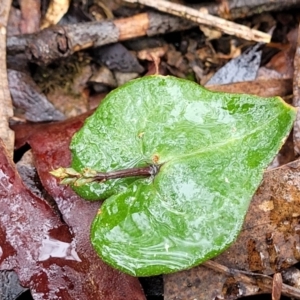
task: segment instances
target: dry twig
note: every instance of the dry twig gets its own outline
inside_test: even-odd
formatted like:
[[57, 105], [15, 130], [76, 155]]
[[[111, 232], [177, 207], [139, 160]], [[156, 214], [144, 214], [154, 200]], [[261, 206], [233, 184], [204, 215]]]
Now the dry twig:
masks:
[[[282, 11], [285, 10], [298, 7], [300, 6], [300, 0], [278, 0], [274, 1], [266, 0], [257, 0], [253, 1], [245, 0], [227, 0], [229, 10], [229, 14], [224, 11], [224, 7], [221, 2], [221, 4], [217, 4], [217, 1], [210, 1], [210, 3], [205, 4], [201, 4], [201, 9], [206, 9], [208, 13], [213, 15], [217, 15], [223, 18], [227, 18], [234, 19], [247, 17], [251, 16], [255, 14], [259, 14], [278, 10]], [[194, 8], [199, 9], [199, 5], [195, 5]]]
[[[272, 277], [266, 275], [248, 272], [244, 272], [239, 270], [229, 268], [214, 261], [208, 260], [202, 265], [213, 270], [227, 275], [232, 276], [238, 280], [248, 284], [259, 286], [263, 292], [272, 293], [273, 279]], [[282, 295], [293, 298], [300, 299], [300, 290], [285, 284], [282, 284]]]
[[294, 68], [293, 89], [293, 105], [298, 108], [296, 120], [294, 124], [293, 131], [294, 152], [298, 155], [300, 154], [300, 108], [299, 110], [300, 104], [300, 26], [299, 24], [298, 35], [297, 46], [294, 58]]
[[8, 86], [7, 74], [6, 61], [6, 28], [9, 12], [11, 5], [12, 0], [3, 0], [0, 6], [0, 137], [3, 141], [9, 154], [13, 157], [14, 143], [14, 133], [9, 127], [8, 122], [9, 118], [13, 116], [13, 111], [11, 98]]
[[123, 0], [130, 3], [139, 3], [147, 6], [152, 7], [160, 11], [169, 13], [198, 23], [216, 28], [227, 34], [232, 35], [252, 41], [259, 42], [268, 43], [271, 39], [271, 35], [257, 30], [251, 29], [249, 27], [219, 18], [197, 10], [183, 5], [162, 0], [150, 1], [152, 0]]
[[243, 93], [256, 95], [262, 97], [272, 97], [277, 96], [284, 97], [292, 94], [292, 79], [268, 79], [266, 80], [259, 80], [240, 82], [233, 83], [229, 84], [217, 85], [206, 85], [206, 88], [213, 91], [233, 93]]
[[[150, 36], [188, 29], [197, 26], [197, 23], [174, 16], [157, 12], [148, 12], [129, 17], [116, 20], [107, 20], [99, 22], [88, 22], [74, 25], [56, 26], [47, 29], [36, 34], [21, 35], [8, 37], [7, 42], [7, 52], [12, 55], [16, 53], [26, 53], [28, 60], [42, 64], [47, 64], [54, 60], [72, 55], [75, 52], [90, 47], [100, 46], [142, 36]], [[300, 0], [278, 0], [272, 3], [268, 0], [252, 1], [241, 0], [237, 1], [229, 1], [230, 15], [233, 18], [244, 17], [245, 13], [249, 16], [259, 12], [263, 9], [268, 11], [276, 9], [286, 9], [300, 5]], [[212, 3], [204, 7], [211, 13], [220, 14], [220, 5]], [[201, 6], [194, 6], [198, 9]]]
[[282, 285], [282, 277], [281, 273], [275, 273], [273, 277], [272, 292], [272, 300], [279, 300], [281, 299]]

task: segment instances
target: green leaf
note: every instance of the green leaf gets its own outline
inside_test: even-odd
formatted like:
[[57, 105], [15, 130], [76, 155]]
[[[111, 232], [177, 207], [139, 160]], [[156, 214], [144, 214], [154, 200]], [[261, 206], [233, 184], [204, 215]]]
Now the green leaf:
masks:
[[251, 198], [261, 181], [263, 172], [279, 149], [290, 130], [296, 114], [295, 109], [285, 103], [278, 97], [266, 99], [254, 96], [211, 92], [192, 82], [172, 77], [150, 76], [132, 81], [110, 93], [73, 139], [71, 145], [73, 156], [72, 167], [78, 172], [87, 167], [102, 172], [142, 166], [155, 163], [162, 164], [158, 173], [154, 178], [124, 178], [98, 183], [94, 182], [83, 186], [73, 187], [82, 197], [91, 200], [106, 199], [92, 225], [91, 232], [91, 240], [94, 247], [103, 260], [127, 273], [137, 276], [147, 276], [164, 273], [168, 273], [192, 267], [219, 254], [235, 240], [241, 228]]

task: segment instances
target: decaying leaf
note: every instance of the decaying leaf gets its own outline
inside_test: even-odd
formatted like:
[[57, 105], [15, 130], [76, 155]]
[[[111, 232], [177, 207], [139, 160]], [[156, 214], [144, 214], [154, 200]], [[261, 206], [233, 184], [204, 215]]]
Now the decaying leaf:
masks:
[[[74, 242], [79, 255], [82, 261], [82, 276], [94, 285], [88, 287], [90, 295], [85, 299], [98, 299], [101, 295], [109, 295], [109, 299], [134, 299], [139, 300], [145, 299], [139, 283], [137, 279], [121, 273], [108, 266], [101, 261], [92, 248], [89, 238], [89, 230], [91, 222], [99, 207], [99, 203], [92, 203], [85, 201], [79, 197], [68, 187], [59, 185], [54, 178], [49, 172], [59, 166], [69, 166], [71, 158], [69, 147], [71, 136], [82, 126], [85, 116], [81, 116], [81, 118], [74, 118], [60, 123], [38, 125], [31, 135], [24, 137], [23, 142], [26, 140], [31, 145], [37, 168], [40, 178], [45, 188], [55, 200], [58, 208], [63, 217], [64, 221], [71, 227], [74, 234]], [[83, 296], [71, 298], [74, 299], [84, 299]], [[26, 131], [31, 132], [27, 127]], [[18, 131], [15, 135], [19, 136]]]
[[282, 144], [292, 125], [296, 112], [277, 97], [266, 99], [244, 95], [212, 93], [189, 81], [177, 79], [173, 77], [150, 76], [133, 81], [110, 93], [73, 139], [71, 145], [73, 157], [72, 167], [79, 172], [86, 167], [102, 172], [155, 165], [159, 171], [154, 176], [144, 179], [130, 177], [102, 182], [95, 182], [81, 186], [73, 186], [77, 193], [88, 200], [106, 199], [92, 225], [91, 238], [93, 245], [101, 257], [110, 264], [132, 275], [143, 276], [173, 272], [194, 266], [220, 253], [234, 241], [242, 225], [251, 198], [262, 178], [263, 169], [267, 167]]
[[[90, 299], [97, 298], [101, 289], [97, 289], [105, 279], [101, 278], [105, 271], [104, 267], [96, 271], [95, 262], [87, 261], [79, 246], [74, 239], [67, 226], [63, 224], [45, 201], [33, 195], [24, 186], [5, 150], [2, 141], [0, 147], [0, 240], [1, 247], [0, 266], [1, 270], [15, 270], [18, 274], [22, 285], [30, 288], [34, 299]], [[107, 282], [111, 290], [111, 277]], [[114, 299], [125, 299], [120, 296]], [[93, 277], [94, 272], [100, 273]], [[105, 288], [101, 292], [106, 293]]]
[[244, 53], [228, 62], [228, 63], [215, 73], [213, 77], [205, 85], [222, 84], [232, 83], [235, 82], [250, 81], [255, 79], [260, 65], [262, 51], [257, 49], [262, 45], [258, 44], [253, 47], [249, 49]]
[[94, 58], [102, 64], [106, 65], [109, 69], [113, 71], [117, 71], [127, 73], [141, 73], [145, 70], [139, 63], [136, 57], [130, 52], [120, 43], [113, 44], [97, 48], [94, 49]]

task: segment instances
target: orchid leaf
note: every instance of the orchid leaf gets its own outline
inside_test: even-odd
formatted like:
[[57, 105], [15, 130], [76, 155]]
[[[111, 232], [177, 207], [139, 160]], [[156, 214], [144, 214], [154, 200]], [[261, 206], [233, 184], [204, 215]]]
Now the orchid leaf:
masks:
[[94, 220], [91, 230], [91, 242], [101, 258], [109, 264], [127, 273], [137, 276], [147, 276], [178, 271], [192, 267], [221, 253], [235, 240], [240, 230], [252, 196], [262, 180], [263, 172], [279, 150], [288, 134], [295, 118], [296, 111], [279, 97], [263, 98], [248, 95], [211, 92], [193, 82], [168, 76], [150, 76], [132, 81], [111, 92], [72, 140], [71, 149], [73, 155], [72, 168], [78, 172], [88, 168], [102, 172], [155, 165], [159, 166], [157, 174], [150, 177], [130, 177], [90, 183], [73, 187], [78, 194], [89, 200], [106, 199]]

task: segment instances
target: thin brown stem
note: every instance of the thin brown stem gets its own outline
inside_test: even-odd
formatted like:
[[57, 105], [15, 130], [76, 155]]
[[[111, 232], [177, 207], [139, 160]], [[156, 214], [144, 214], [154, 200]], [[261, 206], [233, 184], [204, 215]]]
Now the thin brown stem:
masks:
[[122, 170], [118, 170], [109, 172], [100, 172], [96, 173], [93, 177], [93, 181], [105, 181], [111, 179], [123, 178], [130, 177], [141, 177], [154, 176], [158, 173], [159, 169], [159, 165], [149, 165], [149, 166], [137, 168], [131, 168]]
[[144, 167], [139, 167], [113, 171], [107, 172], [98, 172], [95, 170], [89, 168], [85, 168], [80, 172], [79, 172], [72, 168], [65, 168], [61, 167], [57, 169], [49, 172], [54, 176], [61, 179], [61, 184], [65, 184], [67, 185], [72, 184], [75, 186], [80, 186], [88, 183], [95, 182], [103, 182], [112, 179], [131, 177], [146, 177], [155, 176], [158, 172], [161, 165], [152, 164]]

